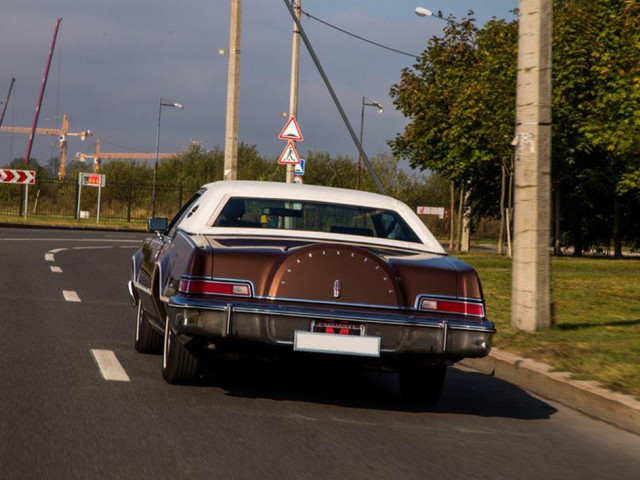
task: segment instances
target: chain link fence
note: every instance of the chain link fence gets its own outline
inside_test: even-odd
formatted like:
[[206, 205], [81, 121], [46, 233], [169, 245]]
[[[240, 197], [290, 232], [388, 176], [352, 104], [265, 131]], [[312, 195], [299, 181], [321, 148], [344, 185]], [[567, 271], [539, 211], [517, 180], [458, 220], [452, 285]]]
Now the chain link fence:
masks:
[[[97, 218], [98, 196], [100, 196], [100, 219], [125, 222], [146, 222], [151, 215], [153, 185], [130, 182], [107, 184], [101, 188], [94, 186], [83, 186], [80, 190], [77, 180], [70, 179], [64, 180], [37, 179], [35, 184], [28, 187], [28, 202], [25, 206], [25, 185], [0, 184], [0, 214], [8, 215], [23, 216], [26, 208], [28, 216], [74, 219], [81, 218]], [[156, 204], [155, 215], [171, 218], [179, 208], [200, 186], [166, 185], [158, 184], [156, 191]]]

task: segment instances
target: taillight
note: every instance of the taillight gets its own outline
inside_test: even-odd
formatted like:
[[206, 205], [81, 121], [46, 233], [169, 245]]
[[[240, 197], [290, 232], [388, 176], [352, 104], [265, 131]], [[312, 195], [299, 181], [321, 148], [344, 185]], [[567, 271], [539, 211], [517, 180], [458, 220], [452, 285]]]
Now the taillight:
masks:
[[233, 296], [252, 297], [252, 288], [250, 283], [246, 282], [231, 280], [211, 279], [207, 279], [183, 277], [180, 284], [179, 292], [187, 294], [199, 294], [218, 295]]
[[443, 313], [459, 314], [461, 315], [478, 317], [482, 318], [485, 316], [484, 305], [479, 302], [475, 302], [454, 300], [423, 297], [420, 301], [418, 306], [419, 310]]

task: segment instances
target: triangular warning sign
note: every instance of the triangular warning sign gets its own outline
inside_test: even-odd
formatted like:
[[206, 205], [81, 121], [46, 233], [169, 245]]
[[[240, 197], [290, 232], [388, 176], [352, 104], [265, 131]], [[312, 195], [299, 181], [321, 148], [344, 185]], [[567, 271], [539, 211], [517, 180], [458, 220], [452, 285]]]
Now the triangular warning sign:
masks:
[[289, 140], [278, 161], [279, 164], [291, 165], [300, 164], [300, 158], [296, 150], [294, 142], [291, 140]]
[[291, 116], [289, 120], [279, 135], [278, 139], [286, 140], [303, 141], [303, 137], [301, 133], [295, 117]]

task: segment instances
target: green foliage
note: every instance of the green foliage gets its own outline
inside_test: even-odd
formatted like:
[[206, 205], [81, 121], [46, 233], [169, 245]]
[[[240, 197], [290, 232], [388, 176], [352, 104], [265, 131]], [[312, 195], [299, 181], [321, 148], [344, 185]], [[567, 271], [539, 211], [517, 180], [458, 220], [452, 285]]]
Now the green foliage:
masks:
[[[554, 0], [553, 63], [553, 185], [560, 203], [561, 230], [568, 233], [564, 243], [572, 243], [577, 253], [592, 244], [607, 245], [612, 237], [618, 252], [621, 240], [631, 241], [640, 234], [636, 222], [623, 215], [637, 206], [640, 195], [640, 17], [640, 2], [633, 0]], [[394, 104], [409, 120], [405, 130], [389, 143], [395, 155], [409, 159], [413, 167], [432, 170], [456, 182], [470, 184], [474, 213], [495, 214], [499, 201], [501, 164], [510, 169], [511, 143], [514, 133], [517, 54], [517, 23], [493, 19], [479, 29], [468, 17], [458, 24], [451, 18], [442, 38], [432, 37], [414, 68], [402, 70], [399, 83], [390, 87]]]
[[410, 121], [403, 133], [388, 143], [396, 155], [409, 159], [413, 167], [432, 170], [452, 180], [473, 183], [472, 200], [484, 212], [496, 212], [498, 201], [501, 165], [510, 161], [515, 111], [515, 64], [517, 53], [517, 24], [500, 20], [490, 20], [482, 30], [476, 27], [473, 18], [466, 18], [459, 24], [450, 19], [443, 38], [433, 37], [428, 41], [427, 48], [412, 69], [403, 69], [399, 83], [390, 87], [394, 104]]

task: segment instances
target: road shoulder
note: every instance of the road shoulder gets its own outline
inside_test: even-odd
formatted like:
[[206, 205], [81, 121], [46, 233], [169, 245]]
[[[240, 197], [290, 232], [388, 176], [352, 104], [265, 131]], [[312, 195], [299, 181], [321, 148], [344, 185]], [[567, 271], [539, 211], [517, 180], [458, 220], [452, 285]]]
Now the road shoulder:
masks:
[[480, 359], [465, 359], [459, 363], [464, 366], [491, 375], [516, 385], [530, 392], [545, 398], [562, 404], [589, 416], [606, 422], [633, 433], [640, 435], [640, 402], [630, 396], [612, 392], [601, 387], [597, 382], [571, 379], [571, 373], [554, 371], [551, 367], [545, 364], [494, 348], [488, 357]]

